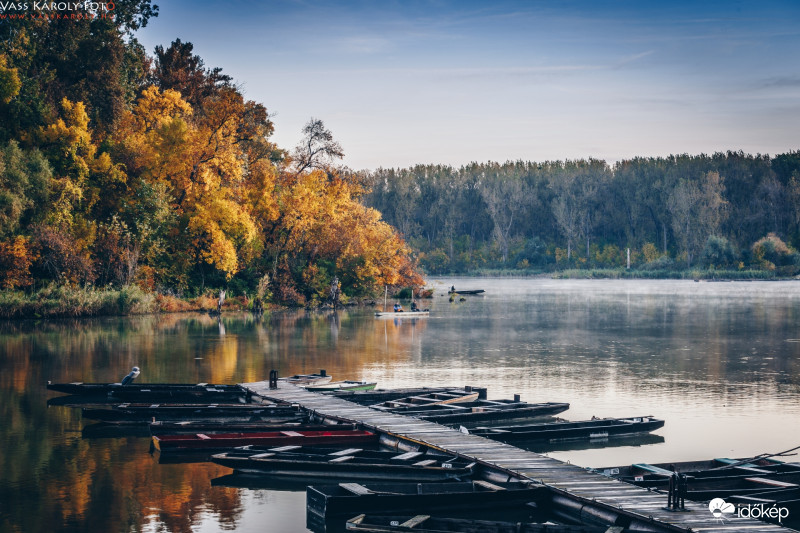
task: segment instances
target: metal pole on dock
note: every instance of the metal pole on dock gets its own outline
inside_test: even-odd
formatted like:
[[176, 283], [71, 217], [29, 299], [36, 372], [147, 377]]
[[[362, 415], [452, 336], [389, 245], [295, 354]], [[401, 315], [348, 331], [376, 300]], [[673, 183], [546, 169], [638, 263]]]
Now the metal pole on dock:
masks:
[[388, 286], [385, 285], [385, 289], [384, 302], [383, 311], [386, 312], [386, 305], [388, 290]]

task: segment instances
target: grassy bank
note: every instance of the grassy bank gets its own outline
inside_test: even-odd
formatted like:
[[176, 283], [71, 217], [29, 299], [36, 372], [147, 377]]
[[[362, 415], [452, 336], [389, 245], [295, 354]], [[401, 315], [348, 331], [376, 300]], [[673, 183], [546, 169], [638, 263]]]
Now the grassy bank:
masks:
[[706, 270], [702, 269], [684, 270], [629, 270], [621, 268], [619, 269], [571, 269], [553, 273], [552, 278], [557, 279], [691, 279], [714, 280], [771, 280], [780, 279], [773, 271], [759, 270]]
[[[50, 286], [35, 292], [0, 291], [0, 318], [10, 319], [25, 318], [80, 317], [145, 314], [162, 312], [207, 311], [216, 309], [217, 299], [209, 295], [190, 299], [184, 299], [145, 292], [137, 286], [133, 285], [117, 289], [80, 288], [61, 286]], [[226, 299], [224, 310], [237, 310], [246, 309], [247, 303], [242, 297]]]

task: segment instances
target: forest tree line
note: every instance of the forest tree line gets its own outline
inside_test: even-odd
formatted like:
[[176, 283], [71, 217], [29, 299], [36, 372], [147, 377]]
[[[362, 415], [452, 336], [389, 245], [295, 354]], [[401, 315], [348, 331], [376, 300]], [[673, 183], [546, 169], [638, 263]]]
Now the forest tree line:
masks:
[[800, 272], [800, 256], [795, 251], [800, 245], [800, 150], [771, 157], [732, 152], [709, 154], [627, 159], [612, 165], [597, 159], [537, 162], [475, 163], [458, 168], [440, 165], [422, 165], [401, 169], [379, 169], [370, 174], [366, 202], [383, 213], [385, 219], [399, 230], [419, 253], [420, 264], [430, 273], [458, 273], [497, 269], [514, 269], [522, 271], [549, 271], [576, 268], [618, 268], [627, 266], [627, 249], [631, 249], [631, 269], [672, 272], [684, 269], [761, 270], [789, 276]]
[[177, 40], [148, 54], [134, 36], [158, 11], [149, 0], [116, 1], [115, 16], [78, 21], [33, 20], [5, 21], [0, 27], [0, 289], [31, 290], [50, 285], [121, 287], [135, 284], [149, 291], [191, 295], [219, 287], [286, 303], [309, 304], [324, 302], [338, 287], [343, 297], [362, 297], [382, 291], [384, 286], [417, 286], [423, 283], [406, 244], [378, 212], [360, 202], [366, 191], [362, 178], [339, 165], [344, 152], [321, 121], [312, 118], [304, 129], [302, 142], [292, 151], [272, 143], [273, 124], [265, 106], [247, 99], [236, 83], [219, 68], [207, 68], [190, 43]]

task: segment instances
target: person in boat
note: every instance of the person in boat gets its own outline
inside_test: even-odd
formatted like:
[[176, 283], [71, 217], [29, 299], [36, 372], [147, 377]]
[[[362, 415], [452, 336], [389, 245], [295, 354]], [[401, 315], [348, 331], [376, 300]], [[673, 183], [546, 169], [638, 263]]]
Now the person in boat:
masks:
[[417, 305], [416, 302], [412, 301], [411, 306], [411, 312], [416, 312], [420, 311], [420, 310]]
[[395, 303], [394, 306], [394, 312], [403, 312], [403, 308], [402, 307], [399, 303]]
[[454, 286], [455, 285], [451, 286], [450, 292], [453, 293], [457, 292], [456, 291]]

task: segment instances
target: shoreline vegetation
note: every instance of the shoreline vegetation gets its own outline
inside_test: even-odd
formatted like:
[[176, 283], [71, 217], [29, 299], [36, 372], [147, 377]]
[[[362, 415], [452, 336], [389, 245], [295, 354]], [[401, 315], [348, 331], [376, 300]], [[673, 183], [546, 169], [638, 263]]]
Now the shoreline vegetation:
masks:
[[[135, 285], [118, 288], [71, 287], [52, 285], [34, 292], [8, 290], [0, 291], [0, 320], [63, 318], [78, 318], [194, 312], [215, 314], [217, 307], [218, 298], [210, 292], [197, 297], [185, 298], [148, 292]], [[615, 280], [690, 280], [708, 282], [765, 281], [785, 281], [798, 280], [796, 276], [781, 276], [772, 271], [756, 270], [721, 270], [651, 271], [619, 268], [615, 269], [572, 269], [555, 272], [538, 272], [500, 269], [448, 274], [443, 277], [454, 276], [465, 278], [496, 278], [500, 277], [528, 279]], [[226, 297], [222, 312], [252, 312], [254, 299], [246, 295]], [[392, 298], [401, 300], [410, 299], [412, 290], [404, 289], [395, 293]], [[346, 306], [373, 305], [376, 300], [364, 299], [357, 301], [347, 301]], [[433, 298], [434, 289], [425, 289], [416, 293], [416, 298]], [[287, 308], [280, 305], [268, 304], [266, 311]], [[317, 305], [315, 309], [326, 308]]]

